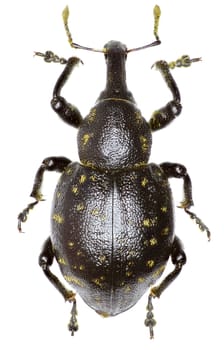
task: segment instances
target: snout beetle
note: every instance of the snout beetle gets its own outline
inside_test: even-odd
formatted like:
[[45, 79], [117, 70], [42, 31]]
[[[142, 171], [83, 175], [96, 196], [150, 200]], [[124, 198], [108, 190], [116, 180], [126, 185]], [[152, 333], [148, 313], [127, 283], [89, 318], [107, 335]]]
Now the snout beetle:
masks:
[[55, 258], [65, 279], [91, 308], [103, 316], [112, 316], [120, 314], [135, 305], [147, 290], [154, 284], [164, 271], [169, 257], [175, 267], [162, 281], [159, 285], [151, 288], [148, 299], [145, 324], [149, 329], [150, 337], [153, 338], [155, 321], [153, 313], [152, 298], [159, 297], [178, 275], [186, 261], [186, 257], [181, 241], [174, 233], [173, 203], [169, 182], [170, 177], [183, 179], [183, 189], [184, 197], [180, 206], [198, 225], [201, 230], [206, 232], [210, 240], [210, 230], [189, 208], [193, 205], [191, 180], [185, 166], [176, 163], [148, 164], [151, 149], [153, 132], [165, 127], [181, 113], [180, 93], [169, 69], [176, 67], [187, 67], [201, 59], [191, 59], [187, 56], [169, 64], [165, 61], [157, 61], [154, 66], [159, 70], [174, 98], [163, 107], [154, 112], [149, 122], [145, 120], [137, 106], [132, 93], [127, 89], [125, 64], [127, 56], [130, 52], [159, 45], [158, 27], [160, 15], [160, 7], [154, 6], [154, 31], [155, 41], [150, 44], [132, 49], [117, 41], [109, 41], [101, 51], [74, 43], [68, 25], [69, 10], [67, 6], [63, 12], [63, 19], [69, 43], [73, 48], [82, 49], [104, 53], [107, 67], [106, 87], [100, 94], [94, 106], [86, 117], [82, 118], [80, 111], [61, 96], [61, 91], [73, 69], [81, 60], [74, 56], [67, 60], [59, 57], [50, 51], [44, 53], [36, 52], [37, 56], [43, 57], [46, 62], [57, 62], [66, 65], [55, 86], [51, 103], [53, 109], [63, 121], [78, 129], [78, 150], [81, 164], [64, 157], [49, 157], [44, 159], [36, 174], [31, 196], [35, 198], [18, 216], [18, 229], [22, 232], [22, 223], [26, 221], [29, 211], [43, 199], [41, 187], [45, 171], [54, 171], [62, 173], [56, 188], [52, 206], [51, 224], [52, 228], [51, 236], [46, 240], [39, 258], [39, 264], [46, 276], [67, 301], [72, 302], [71, 318], [68, 327], [72, 335], [78, 328], [75, 292], [67, 289], [53, 273], [50, 268]]

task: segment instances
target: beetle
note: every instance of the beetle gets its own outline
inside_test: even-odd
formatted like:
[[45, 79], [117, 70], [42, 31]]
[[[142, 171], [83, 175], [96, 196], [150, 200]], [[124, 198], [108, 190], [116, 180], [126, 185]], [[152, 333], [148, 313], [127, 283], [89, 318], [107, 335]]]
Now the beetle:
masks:
[[[197, 215], [188, 209], [193, 205], [191, 180], [186, 168], [183, 164], [165, 162], [161, 164], [148, 163], [151, 149], [153, 132], [165, 127], [179, 115], [182, 109], [180, 94], [170, 70], [175, 67], [187, 67], [201, 59], [191, 59], [187, 56], [169, 64], [165, 61], [157, 61], [154, 66], [159, 70], [174, 98], [163, 107], [154, 112], [149, 122], [142, 116], [131, 92], [127, 89], [125, 64], [128, 53], [138, 50], [159, 45], [158, 27], [160, 15], [160, 7], [154, 6], [154, 30], [155, 40], [150, 44], [130, 50], [123, 44], [117, 41], [109, 41], [101, 51], [74, 43], [68, 25], [69, 10], [67, 6], [63, 13], [64, 24], [70, 45], [74, 48], [100, 52], [104, 52], [107, 68], [106, 86], [87, 116], [83, 118], [77, 108], [71, 104], [60, 94], [73, 69], [81, 60], [74, 56], [67, 60], [59, 57], [50, 51], [44, 53], [36, 52], [37, 56], [43, 57], [45, 61], [66, 64], [54, 88], [51, 106], [63, 121], [78, 129], [78, 148], [80, 164], [64, 157], [49, 157], [44, 159], [36, 174], [31, 196], [36, 199], [18, 215], [18, 229], [22, 232], [22, 223], [26, 221], [30, 210], [43, 199], [41, 188], [45, 171], [55, 171], [61, 173], [54, 195], [51, 218], [52, 232], [44, 244], [39, 259], [39, 264], [46, 276], [67, 301], [72, 302], [71, 318], [68, 326], [72, 336], [78, 328], [75, 292], [67, 289], [53, 273], [50, 268], [55, 258], [60, 268], [63, 277], [75, 290], [89, 306], [103, 316], [112, 316], [117, 315], [133, 307], [152, 285], [148, 298], [145, 324], [149, 329], [150, 337], [153, 338], [155, 322], [153, 311], [152, 299], [160, 296], [179, 274], [187, 260], [181, 241], [174, 233], [173, 202], [169, 182], [170, 178], [182, 178], [184, 197], [180, 206], [198, 225], [201, 230], [206, 232], [210, 240], [210, 231]], [[162, 281], [158, 286], [153, 286], [164, 271], [170, 257], [175, 268]]]

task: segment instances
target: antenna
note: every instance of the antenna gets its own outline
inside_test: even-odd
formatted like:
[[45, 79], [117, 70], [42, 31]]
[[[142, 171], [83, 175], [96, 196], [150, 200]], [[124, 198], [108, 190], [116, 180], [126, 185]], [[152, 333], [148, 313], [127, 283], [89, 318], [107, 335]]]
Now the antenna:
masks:
[[[91, 48], [74, 43], [72, 37], [68, 24], [69, 13], [69, 9], [67, 5], [62, 13], [62, 16], [66, 33], [68, 38], [68, 41], [71, 47], [78, 49], [82, 49], [97, 52], [106, 53], [106, 49], [97, 49]], [[127, 50], [127, 53], [140, 50], [159, 45], [161, 42], [159, 38], [158, 32], [159, 24], [159, 20], [161, 15], [161, 11], [159, 5], [155, 5], [153, 12], [154, 18], [154, 30], [153, 32], [156, 39], [157, 40], [149, 44], [139, 47]]]

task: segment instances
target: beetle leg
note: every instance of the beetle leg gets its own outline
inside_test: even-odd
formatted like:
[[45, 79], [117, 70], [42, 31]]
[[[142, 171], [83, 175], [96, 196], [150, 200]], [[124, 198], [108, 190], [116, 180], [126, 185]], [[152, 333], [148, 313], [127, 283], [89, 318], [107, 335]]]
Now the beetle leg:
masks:
[[153, 308], [152, 303], [152, 298], [158, 297], [159, 298], [160, 296], [167, 287], [174, 281], [181, 271], [182, 270], [182, 266], [186, 263], [186, 256], [184, 252], [182, 244], [179, 238], [175, 236], [171, 252], [171, 256], [172, 262], [175, 266], [174, 270], [164, 278], [164, 279], [159, 285], [152, 288], [151, 289], [150, 294], [148, 298], [148, 302], [147, 306], [148, 312], [146, 317], [145, 324], [149, 328], [150, 334], [150, 338], [153, 338], [154, 335], [153, 328], [157, 322], [154, 320], [154, 316], [152, 312]]
[[38, 52], [34, 52], [34, 55], [37, 56], [41, 57], [43, 58], [45, 62], [50, 63], [52, 62], [56, 63], [65, 64], [67, 63], [67, 60], [65, 58], [61, 57], [61, 58], [57, 55], [55, 54], [51, 51], [47, 51], [44, 53]]
[[150, 339], [153, 339], [154, 337], [154, 329], [153, 331], [155, 324], [156, 326], [156, 320], [155, 322], [153, 311], [152, 313], [153, 308], [152, 299], [151, 293], [148, 297], [147, 312], [146, 318], [145, 321], [145, 326], [148, 327], [149, 327], [150, 337]]
[[149, 122], [151, 130], [151, 131], [155, 131], [167, 126], [170, 122], [174, 120], [181, 112], [182, 107], [180, 102], [181, 100], [180, 93], [175, 81], [172, 76], [170, 72], [169, 65], [166, 61], [159, 61], [155, 63], [156, 68], [160, 71], [163, 77], [173, 96], [173, 100], [172, 100], [165, 105], [165, 106], [154, 112]]
[[64, 297], [65, 301], [74, 301], [75, 299], [75, 294], [71, 291], [67, 290], [57, 277], [51, 272], [49, 267], [52, 265], [54, 258], [54, 254], [52, 245], [51, 240], [49, 237], [45, 242], [42, 249], [41, 253], [39, 257], [39, 264], [43, 271], [45, 275], [48, 279], [60, 293]]
[[52, 265], [54, 258], [54, 253], [52, 245], [51, 240], [49, 237], [45, 242], [42, 249], [41, 253], [39, 257], [39, 264], [47, 278], [65, 299], [65, 301], [73, 302], [73, 304], [71, 314], [71, 318], [68, 327], [71, 332], [71, 335], [74, 335], [74, 332], [78, 330], [78, 325], [76, 315], [77, 315], [75, 294], [73, 291], [69, 290], [66, 288], [64, 286], [58, 278], [51, 272], [50, 267]]
[[171, 255], [172, 262], [175, 266], [174, 270], [169, 274], [167, 275], [163, 281], [159, 285], [152, 288], [150, 293], [152, 297], [158, 297], [158, 299], [163, 292], [174, 280], [178, 276], [182, 269], [182, 267], [186, 262], [186, 255], [183, 249], [183, 246], [179, 238], [175, 236], [174, 241], [172, 246]]
[[21, 228], [22, 223], [26, 221], [28, 217], [29, 211], [34, 208], [35, 205], [44, 200], [41, 192], [41, 188], [43, 180], [43, 176], [45, 171], [52, 171], [63, 172], [67, 166], [67, 165], [72, 162], [67, 158], [63, 157], [49, 157], [44, 159], [35, 176], [35, 178], [31, 194], [30, 196], [36, 199], [35, 200], [35, 201], [29, 204], [28, 205], [18, 216], [18, 229], [21, 233], [22, 229], [22, 226]]
[[74, 332], [78, 330], [78, 326], [77, 317], [76, 318], [77, 314], [76, 301], [74, 298], [72, 309], [71, 312], [71, 316], [70, 321], [68, 326], [69, 332], [70, 330], [72, 337], [74, 334]]
[[66, 99], [60, 95], [61, 91], [61, 90], [68, 79], [73, 69], [80, 61], [80, 59], [76, 57], [72, 57], [70, 58], [69, 58], [63, 71], [59, 78], [54, 88], [53, 94], [53, 98], [51, 101], [51, 105], [53, 109], [59, 116], [63, 121], [74, 127], [79, 127], [80, 124], [82, 120], [82, 117], [78, 109], [74, 106], [66, 101]]
[[172, 94], [173, 98], [169, 103], [160, 109], [154, 112], [149, 122], [151, 130], [155, 131], [167, 126], [170, 122], [174, 120], [181, 112], [182, 108], [180, 101], [181, 101], [180, 93], [175, 81], [170, 73], [170, 69], [177, 67], [189, 67], [193, 62], [197, 62], [201, 60], [201, 58], [196, 58], [190, 59], [189, 55], [183, 55], [181, 58], [174, 62], [168, 63], [165, 61], [160, 61], [156, 62], [153, 66], [154, 66], [159, 70]]
[[186, 168], [182, 165], [177, 163], [172, 163], [166, 162], [161, 164], [160, 165], [160, 166], [168, 178], [171, 177], [178, 178], [182, 178], [183, 180], [184, 197], [179, 206], [179, 208], [183, 208], [188, 215], [189, 215], [191, 219], [195, 220], [196, 223], [201, 231], [205, 231], [207, 234], [208, 240], [210, 240], [211, 236], [210, 230], [197, 215], [189, 210], [190, 207], [193, 206], [192, 191], [192, 187], [191, 180]]

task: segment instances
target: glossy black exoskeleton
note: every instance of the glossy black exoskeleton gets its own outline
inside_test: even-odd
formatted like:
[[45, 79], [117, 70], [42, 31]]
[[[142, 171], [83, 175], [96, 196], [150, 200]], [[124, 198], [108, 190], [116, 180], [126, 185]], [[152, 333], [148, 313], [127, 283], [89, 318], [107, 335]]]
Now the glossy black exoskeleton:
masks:
[[[66, 65], [55, 87], [51, 104], [55, 112], [67, 123], [78, 128], [78, 150], [81, 164], [62, 157], [54, 157], [46, 158], [38, 170], [31, 195], [36, 201], [28, 205], [19, 216], [19, 230], [22, 224], [27, 218], [28, 212], [42, 199], [41, 188], [44, 171], [57, 171], [62, 173], [55, 191], [51, 214], [52, 233], [45, 243], [39, 259], [39, 263], [47, 277], [66, 299], [73, 302], [72, 315], [69, 326], [72, 335], [78, 328], [76, 314], [76, 301], [74, 293], [66, 289], [50, 269], [55, 257], [64, 278], [77, 292], [89, 306], [104, 316], [116, 315], [132, 307], [163, 273], [169, 257], [174, 265], [174, 270], [157, 286], [152, 288], [148, 300], [148, 311], [145, 323], [149, 328], [151, 337], [153, 337], [154, 317], [152, 311], [152, 297], [159, 297], [165, 288], [177, 277], [186, 261], [186, 257], [179, 239], [174, 233], [173, 205], [169, 181], [171, 177], [183, 179], [184, 198], [180, 205], [197, 223], [201, 230], [205, 230], [210, 238], [210, 233], [208, 229], [196, 215], [188, 210], [193, 204], [192, 198], [191, 181], [186, 169], [183, 165], [174, 163], [148, 164], [152, 141], [152, 132], [164, 127], [180, 114], [181, 108], [179, 91], [169, 69], [174, 66], [189, 66], [194, 60], [190, 60], [188, 56], [184, 56], [174, 64], [168, 64], [164, 61], [159, 61], [155, 65], [162, 74], [173, 96], [172, 100], [164, 107], [155, 112], [149, 122], [145, 120], [137, 106], [131, 92], [127, 89], [125, 63], [128, 53], [137, 49], [129, 50], [121, 42], [109, 41], [102, 51], [105, 55], [107, 67], [107, 79], [106, 86], [88, 115], [83, 119], [78, 109], [67, 102], [61, 95], [61, 90], [72, 70], [80, 60], [74, 56], [67, 60], [59, 58], [49, 51], [45, 54], [36, 53], [47, 61], [58, 61]], [[146, 47], [160, 44], [157, 33], [159, 8], [155, 7], [155, 14], [157, 21], [155, 28], [156, 41]], [[67, 24], [68, 13], [64, 16], [67, 33], [70, 35]], [[72, 47], [89, 49], [73, 43], [69, 35]]]

